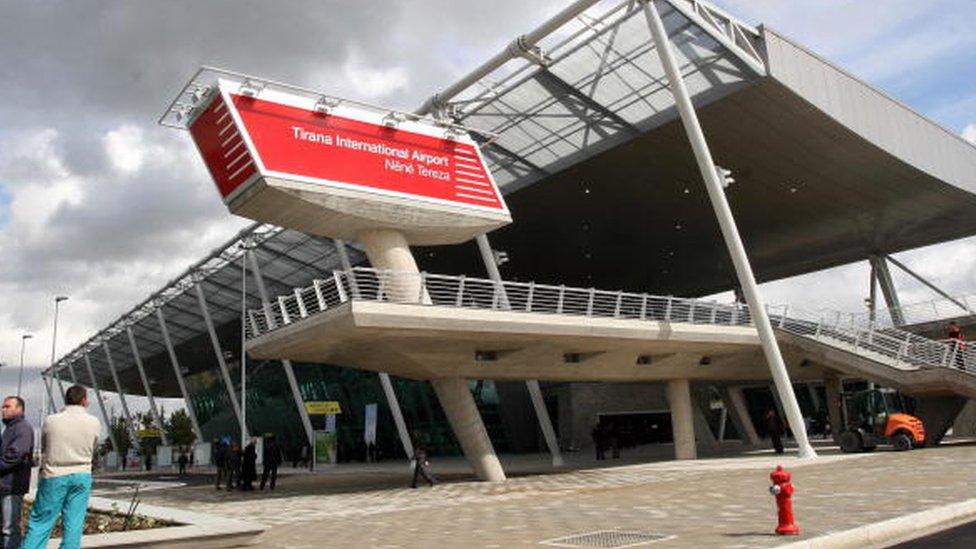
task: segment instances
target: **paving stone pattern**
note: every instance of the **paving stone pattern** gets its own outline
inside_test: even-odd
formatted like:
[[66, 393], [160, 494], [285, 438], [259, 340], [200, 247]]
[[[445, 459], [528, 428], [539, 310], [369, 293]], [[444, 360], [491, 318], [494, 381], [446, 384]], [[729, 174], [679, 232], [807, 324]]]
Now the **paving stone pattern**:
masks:
[[771, 547], [797, 539], [774, 536], [775, 504], [768, 492], [768, 474], [778, 462], [794, 472], [795, 506], [804, 539], [976, 497], [976, 444], [957, 444], [902, 453], [886, 451], [852, 456], [835, 455], [809, 461], [763, 455], [682, 462], [671, 461], [517, 477], [496, 485], [462, 480], [414, 490], [392, 486], [407, 479], [405, 466], [402, 473], [378, 470], [354, 475], [294, 475], [281, 478], [281, 490], [272, 495], [215, 492], [211, 487], [201, 486], [146, 492], [146, 503], [175, 506], [235, 518], [249, 517], [273, 527], [262, 538], [261, 546], [298, 549], [324, 546], [395, 548], [430, 547], [546, 547], [539, 542], [602, 530], [614, 530], [672, 536], [640, 547]]

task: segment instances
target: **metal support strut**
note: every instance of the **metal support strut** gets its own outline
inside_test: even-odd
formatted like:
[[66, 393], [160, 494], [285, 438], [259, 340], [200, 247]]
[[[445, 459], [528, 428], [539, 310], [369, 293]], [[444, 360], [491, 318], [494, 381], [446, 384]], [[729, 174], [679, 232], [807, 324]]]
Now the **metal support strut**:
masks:
[[[300, 391], [291, 361], [284, 358], [281, 362], [308, 442], [309, 448], [314, 449], [315, 445], [314, 431]], [[262, 307], [266, 311], [270, 310], [270, 302], [265, 284], [256, 255], [249, 249], [246, 253], [248, 262], [251, 264], [251, 268], [262, 303]], [[268, 315], [269, 329], [274, 328], [273, 315]]]
[[198, 441], [203, 442], [204, 438], [195, 414], [192, 403], [189, 396], [178, 359], [169, 334], [169, 333], [161, 306], [155, 310], [157, 318], [170, 361], [172, 367], [185, 404], [185, 408], [192, 423], [193, 429]]
[[[148, 402], [151, 416], [157, 428], [161, 434], [161, 439], [164, 446], [169, 446], [169, 440], [165, 430], [162, 418], [155, 403], [154, 396], [147, 377], [145, 371], [134, 336], [131, 326], [127, 326], [126, 329], [127, 336], [134, 359]], [[201, 439], [197, 442], [203, 442]]]
[[[561, 455], [557, 437], [544, 401], [538, 380], [526, 380], [526, 384], [534, 410], [552, 459], [553, 467], [565, 466], [565, 462]], [[510, 308], [509, 300], [502, 284], [502, 279], [488, 240], [487, 235], [483, 234], [476, 238], [477, 244], [487, 271], [491, 279], [497, 283], [501, 289], [501, 297], [503, 308]]]
[[[230, 402], [238, 424], [242, 424], [242, 415], [240, 406], [236, 395], [216, 332], [213, 324], [202, 288], [202, 279], [194, 287], [198, 302], [200, 308], [209, 334], [212, 346]], [[242, 439], [247, 440], [249, 438], [245, 424], [242, 430]]]
[[92, 385], [93, 390], [102, 416], [107, 428], [108, 436], [113, 449], [120, 460], [124, 460], [125, 456], [121, 454], [120, 449], [113, 430], [111, 421], [106, 411], [104, 402], [102, 398], [98, 383], [94, 373], [88, 353], [84, 354], [84, 360]]
[[799, 458], [817, 457], [809, 442], [800, 410], [782, 357], [739, 232], [695, 110], [676, 61], [665, 27], [655, 5], [656, 0], [642, 0], [644, 4], [644, 12], [661, 62], [667, 75], [672, 93], [697, 161], [709, 196], [761, 342], [778, 393], [784, 405], [787, 420], [799, 447]]
[[123, 413], [130, 436], [131, 440], [138, 440], [138, 436], [136, 430], [125, 396], [120, 383], [118, 377], [113, 358], [107, 341], [103, 341], [102, 345], [112, 378], [114, 384], [119, 398]]

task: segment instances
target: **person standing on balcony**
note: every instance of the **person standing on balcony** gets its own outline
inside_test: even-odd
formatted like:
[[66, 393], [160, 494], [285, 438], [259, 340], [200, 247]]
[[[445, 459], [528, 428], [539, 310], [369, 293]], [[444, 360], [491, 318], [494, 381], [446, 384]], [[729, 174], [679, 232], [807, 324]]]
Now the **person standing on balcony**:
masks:
[[20, 520], [24, 494], [29, 491], [34, 441], [34, 431], [24, 416], [24, 400], [18, 396], [8, 396], [3, 400], [2, 411], [3, 423], [5, 427], [0, 445], [0, 502], [2, 502], [2, 530], [0, 530], [0, 549], [16, 549], [20, 547], [21, 539]]
[[953, 346], [951, 351], [954, 357], [955, 365], [960, 368], [964, 368], [964, 356], [965, 344], [964, 335], [960, 326], [954, 321], [950, 321], [946, 328], [948, 342]]
[[79, 385], [73, 385], [65, 392], [65, 410], [47, 417], [42, 428], [43, 454], [36, 497], [30, 513], [27, 534], [21, 547], [25, 549], [43, 549], [46, 545], [59, 515], [62, 520], [62, 549], [75, 549], [80, 547], [92, 482], [92, 464], [101, 430], [101, 423], [86, 411], [89, 402], [86, 389]]

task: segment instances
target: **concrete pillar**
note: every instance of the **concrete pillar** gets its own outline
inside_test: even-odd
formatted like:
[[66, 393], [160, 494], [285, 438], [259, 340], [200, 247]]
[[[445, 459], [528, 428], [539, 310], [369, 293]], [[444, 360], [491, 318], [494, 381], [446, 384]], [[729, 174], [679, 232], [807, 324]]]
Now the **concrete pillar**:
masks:
[[685, 379], [668, 380], [666, 392], [670, 410], [676, 459], [696, 459], [697, 455], [695, 438], [693, 404], [692, 404], [689, 380]]
[[842, 381], [839, 376], [833, 375], [825, 374], [824, 382], [827, 402], [826, 402], [833, 441], [838, 442], [840, 434], [843, 429], [843, 416], [841, 411], [842, 403], [841, 399], [842, 385]]
[[740, 435], [742, 442], [751, 445], [760, 445], [761, 441], [754, 424], [749, 414], [743, 392], [741, 387], [732, 386], [723, 389], [722, 396], [725, 406], [729, 410], [731, 419]]
[[479, 479], [491, 482], [505, 481], [506, 476], [496, 455], [486, 429], [467, 384], [466, 380], [458, 378], [431, 380], [431, 382], [443, 409], [467, 459], [474, 469]]
[[383, 290], [390, 301], [406, 303], [415, 303], [427, 301], [422, 294], [421, 282], [418, 267], [409, 247], [407, 240], [401, 232], [388, 229], [376, 229], [364, 231], [358, 236], [366, 249], [366, 253], [373, 267], [380, 270], [387, 270], [395, 272], [383, 281]]

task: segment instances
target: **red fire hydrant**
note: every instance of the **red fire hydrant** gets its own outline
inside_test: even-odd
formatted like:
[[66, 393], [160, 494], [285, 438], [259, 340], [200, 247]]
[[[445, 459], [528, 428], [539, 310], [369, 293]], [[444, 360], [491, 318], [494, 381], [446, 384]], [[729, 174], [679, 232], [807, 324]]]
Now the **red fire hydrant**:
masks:
[[795, 524], [793, 511], [792, 496], [794, 492], [794, 488], [791, 482], [791, 474], [781, 466], [777, 466], [776, 470], [770, 474], [770, 479], [773, 484], [770, 488], [770, 493], [775, 496], [778, 510], [778, 525], [775, 531], [780, 535], [799, 535], [800, 531], [799, 527]]

